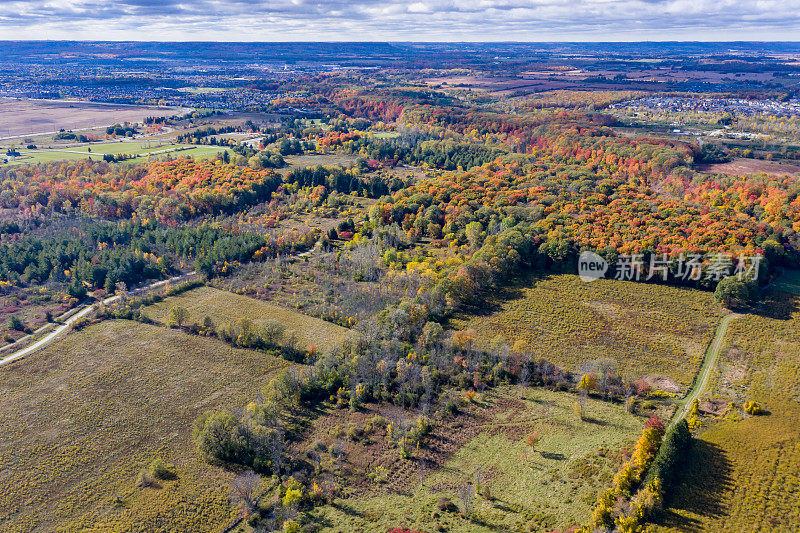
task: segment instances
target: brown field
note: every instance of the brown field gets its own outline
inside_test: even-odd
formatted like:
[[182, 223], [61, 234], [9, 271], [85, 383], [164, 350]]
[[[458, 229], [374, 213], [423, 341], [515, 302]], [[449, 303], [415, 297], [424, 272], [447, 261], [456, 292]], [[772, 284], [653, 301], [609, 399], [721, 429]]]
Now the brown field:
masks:
[[741, 158], [727, 163], [701, 164], [696, 166], [697, 170], [706, 173], [732, 175], [730, 176], [764, 173], [770, 175], [780, 176], [790, 174], [800, 173], [800, 166], [772, 161], [745, 158]]
[[[234, 473], [208, 464], [199, 456], [191, 440], [191, 429], [198, 414], [214, 408], [239, 409], [254, 397], [276, 372], [291, 365], [287, 361], [259, 352], [237, 349], [217, 340], [184, 334], [179, 331], [122, 320], [109, 320], [85, 329], [0, 371], [0, 423], [3, 427], [0, 442], [0, 531], [151, 531], [219, 531], [237, 513], [229, 501], [229, 483]], [[157, 457], [173, 465], [177, 477], [153, 487], [139, 487], [137, 474]]]
[[188, 323], [202, 323], [206, 316], [210, 316], [216, 325], [223, 326], [243, 318], [249, 319], [257, 325], [263, 324], [267, 320], [276, 320], [282, 323], [287, 329], [279, 343], [286, 344], [293, 333], [301, 350], [313, 345], [322, 352], [330, 352], [350, 334], [350, 330], [342, 327], [274, 304], [211, 287], [202, 287], [176, 296], [170, 297], [155, 305], [148, 307], [146, 313], [152, 319], [159, 322], [165, 322], [170, 310], [174, 306], [181, 306], [187, 309], [189, 313]]
[[0, 98], [0, 138], [55, 132], [61, 129], [76, 130], [107, 126], [114, 123], [131, 122], [139, 122], [148, 116], [169, 116], [182, 112], [177, 108], [162, 108], [151, 106], [128, 106], [66, 101]]

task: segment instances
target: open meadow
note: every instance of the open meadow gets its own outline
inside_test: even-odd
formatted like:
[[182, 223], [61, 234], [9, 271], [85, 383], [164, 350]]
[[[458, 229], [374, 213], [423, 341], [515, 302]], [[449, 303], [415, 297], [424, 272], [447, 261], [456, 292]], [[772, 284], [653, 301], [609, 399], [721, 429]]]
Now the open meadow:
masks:
[[[675, 491], [675, 496], [660, 525], [667, 529], [679, 531], [797, 531], [800, 527], [800, 430], [797, 423], [800, 418], [800, 300], [797, 295], [772, 290], [764, 303], [755, 311], [731, 322], [715, 377], [712, 397], [723, 408], [709, 414], [694, 443], [690, 460]], [[754, 417], [743, 413], [741, 407], [747, 401], [757, 401], [765, 413]], [[780, 286], [788, 287], [796, 276], [792, 273]], [[729, 399], [737, 403], [734, 409], [724, 409]]]
[[[402, 526], [415, 531], [479, 532], [488, 531], [550, 531], [584, 523], [588, 518], [598, 491], [609, 483], [622, 460], [622, 450], [636, 441], [645, 420], [626, 412], [622, 406], [588, 399], [584, 421], [573, 412], [574, 394], [522, 387], [501, 387], [468, 404], [454, 417], [442, 420], [409, 459], [402, 459], [397, 449], [387, 447], [384, 433], [369, 433], [355, 440], [347, 439], [345, 460], [341, 469], [349, 487], [356, 487], [352, 495], [316, 510], [323, 531], [373, 532]], [[365, 427], [370, 417], [380, 413], [396, 423], [397, 412], [374, 404], [361, 413], [331, 412], [315, 421], [304, 443], [318, 441], [333, 444], [338, 431]], [[472, 492], [470, 517], [438, 508], [439, 498], [447, 498], [461, 509], [466, 505], [462, 495], [468, 483]], [[534, 450], [527, 444], [527, 436], [535, 431], [541, 437]]]
[[294, 334], [300, 347], [303, 351], [313, 344], [321, 352], [329, 352], [350, 333], [346, 328], [281, 307], [270, 303], [210, 287], [202, 287], [176, 296], [170, 297], [146, 309], [147, 316], [154, 320], [164, 323], [172, 306], [184, 307], [189, 313], [188, 323], [202, 323], [206, 316], [211, 317], [215, 324], [223, 326], [227, 323], [232, 323], [239, 319], [249, 319], [259, 326], [269, 319], [281, 322], [286, 328], [282, 339], [284, 343]]
[[[265, 353], [232, 348], [219, 341], [129, 321], [113, 320], [91, 326], [4, 370], [0, 377], [0, 422], [4, 430], [0, 445], [0, 528], [4, 531], [175, 531], [211, 531], [221, 529], [236, 512], [228, 503], [228, 484], [235, 474], [203, 462], [191, 441], [191, 428], [197, 415], [212, 408], [241, 409], [275, 373], [290, 363]], [[158, 482], [160, 487], [140, 487], [137, 482], [139, 472], [157, 458], [174, 465], [175, 479]]]
[[522, 339], [535, 355], [575, 371], [581, 370], [582, 364], [606, 358], [612, 359], [616, 363], [618, 372], [628, 380], [650, 375], [664, 376], [674, 381], [676, 387], [685, 390], [691, 383], [702, 361], [705, 348], [709, 342], [722, 311], [713, 299], [713, 294], [693, 289], [603, 279], [587, 284], [574, 275], [550, 275], [545, 277], [524, 279], [516, 283], [499, 295], [486, 315], [461, 316], [452, 323], [454, 329], [473, 329], [486, 344], [499, 334], [509, 346]]

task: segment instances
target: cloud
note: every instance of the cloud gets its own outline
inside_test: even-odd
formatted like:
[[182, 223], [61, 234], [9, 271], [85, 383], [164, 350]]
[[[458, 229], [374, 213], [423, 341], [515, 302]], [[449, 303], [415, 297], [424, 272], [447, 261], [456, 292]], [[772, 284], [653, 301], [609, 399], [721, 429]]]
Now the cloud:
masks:
[[553, 40], [575, 39], [613, 40], [686, 38], [701, 40], [719, 38], [772, 40], [788, 38], [800, 31], [800, 0], [394, 0], [114, 0], [0, 0], [0, 38], [12, 39], [43, 38], [163, 40], [425, 40]]

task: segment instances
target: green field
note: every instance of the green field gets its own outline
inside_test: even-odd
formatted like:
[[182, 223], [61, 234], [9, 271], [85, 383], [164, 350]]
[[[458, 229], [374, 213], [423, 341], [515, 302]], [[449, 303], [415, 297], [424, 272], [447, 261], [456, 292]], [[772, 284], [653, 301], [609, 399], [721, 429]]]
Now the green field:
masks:
[[84, 159], [101, 160], [104, 154], [114, 154], [137, 155], [130, 161], [140, 161], [150, 156], [158, 157], [170, 154], [175, 157], [210, 157], [223, 150], [223, 147], [213, 146], [185, 145], [164, 144], [157, 141], [127, 141], [123, 142], [85, 144], [67, 148], [43, 148], [32, 150], [18, 147], [21, 157], [10, 159], [8, 164], [39, 163], [57, 161], [80, 160]]
[[[0, 422], [4, 432], [0, 444], [0, 531], [218, 531], [236, 514], [229, 502], [229, 483], [234, 473], [207, 464], [197, 453], [191, 440], [192, 423], [200, 413], [215, 408], [239, 409], [248, 402], [275, 373], [290, 363], [260, 352], [236, 349], [214, 339], [187, 335], [179, 331], [127, 321], [115, 320], [88, 327], [0, 372]], [[137, 485], [138, 472], [157, 457], [173, 465], [178, 476], [173, 480], [160, 482], [162, 488], [142, 488]]]
[[262, 324], [267, 320], [276, 320], [284, 324], [287, 329], [283, 336], [283, 343], [294, 333], [302, 350], [314, 344], [320, 352], [328, 352], [344, 340], [349, 333], [346, 328], [259, 300], [210, 287], [202, 287], [176, 296], [170, 297], [159, 303], [147, 308], [146, 313], [151, 319], [164, 323], [171, 307], [180, 306], [189, 310], [189, 323], [201, 323], [207, 315], [219, 326], [231, 323], [240, 318], [250, 319], [256, 324]]
[[771, 285], [771, 289], [774, 291], [800, 295], [800, 270], [785, 270], [781, 276]]
[[534, 355], [578, 371], [582, 364], [605, 358], [615, 360], [619, 374], [628, 379], [637, 379], [646, 375], [662, 375], [673, 380], [684, 389], [690, 385], [702, 361], [705, 348], [710, 341], [722, 310], [714, 301], [711, 293], [662, 285], [606, 280], [584, 283], [575, 275], [553, 275], [523, 280], [511, 286], [493, 302], [494, 312], [485, 316], [462, 316], [452, 321], [452, 329], [474, 329], [477, 338], [487, 345], [497, 334], [510, 346], [519, 340], [525, 341]]
[[372, 134], [375, 138], [384, 139], [388, 139], [399, 138], [400, 134], [396, 132], [377, 132]]
[[[587, 402], [587, 421], [581, 421], [573, 412], [574, 395], [541, 389], [503, 387], [488, 394], [485, 401], [435, 431], [420, 455], [431, 457], [437, 448], [448, 450], [455, 442], [457, 446], [439, 469], [431, 469], [421, 474], [415, 459], [401, 459], [395, 448], [388, 459], [375, 452], [366, 453], [374, 463], [387, 465], [389, 472], [387, 488], [375, 485], [365, 493], [321, 508], [319, 521], [325, 525], [323, 531], [375, 532], [401, 526], [417, 531], [482, 532], [499, 531], [550, 531], [584, 523], [588, 518], [598, 491], [610, 481], [619, 465], [622, 448], [632, 444], [641, 432], [644, 420], [627, 412], [619, 405], [593, 400]], [[463, 484], [477, 480], [490, 491], [475, 497], [471, 516], [437, 510], [438, 498], [447, 497], [461, 509], [460, 491]], [[525, 437], [534, 430], [542, 437], [535, 451], [530, 451]], [[359, 462], [364, 452], [354, 446], [347, 454]], [[463, 435], [471, 436], [461, 445]]]

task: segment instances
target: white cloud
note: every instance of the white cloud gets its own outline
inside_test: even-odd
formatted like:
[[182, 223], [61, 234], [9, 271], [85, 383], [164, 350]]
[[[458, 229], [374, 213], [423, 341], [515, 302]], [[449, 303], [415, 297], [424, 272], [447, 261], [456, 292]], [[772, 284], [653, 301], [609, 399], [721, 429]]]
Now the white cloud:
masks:
[[327, 0], [117, 0], [113, 3], [103, 0], [0, 0], [0, 38], [19, 39], [48, 37], [69, 39], [212, 40], [528, 40], [581, 40], [691, 39], [708, 40], [731, 38], [769, 40], [796, 39], [800, 32], [800, 0]]

